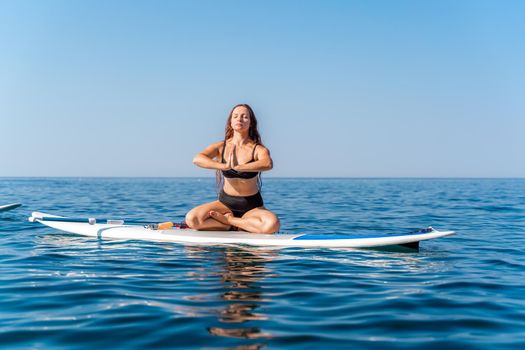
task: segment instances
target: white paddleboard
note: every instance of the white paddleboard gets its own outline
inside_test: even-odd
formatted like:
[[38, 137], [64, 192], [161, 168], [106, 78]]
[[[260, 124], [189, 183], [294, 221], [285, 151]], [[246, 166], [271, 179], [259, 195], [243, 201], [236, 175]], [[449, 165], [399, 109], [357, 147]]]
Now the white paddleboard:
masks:
[[14, 204], [9, 204], [0, 206], [0, 212], [2, 212], [12, 210], [17, 208], [21, 206], [23, 204], [17, 203], [12, 203]]
[[137, 224], [127, 224], [123, 221], [113, 220], [108, 220], [109, 223], [100, 223], [95, 219], [74, 219], [37, 212], [33, 212], [28, 221], [39, 223], [61, 231], [92, 237], [128, 240], [141, 240], [206, 245], [236, 244], [256, 246], [261, 246], [331, 248], [341, 247], [350, 248], [356, 248], [379, 247], [397, 245], [404, 245], [414, 248], [418, 247], [417, 242], [452, 235], [455, 231], [438, 231], [431, 228], [402, 234], [364, 234], [360, 235], [324, 234], [262, 234], [237, 231], [200, 231], [189, 229], [181, 229], [177, 228], [165, 230], [153, 230]]
[[111, 223], [97, 223], [95, 219], [75, 219], [38, 212], [34, 212], [28, 221], [37, 222], [61, 231], [68, 232], [91, 237], [127, 240], [139, 240], [198, 244], [202, 245], [243, 244], [254, 246], [259, 246], [330, 248], [342, 247], [347, 248], [366, 248], [396, 245], [404, 245], [413, 248], [418, 248], [417, 242], [452, 235], [455, 231], [438, 231], [431, 228], [402, 234], [366, 234], [358, 235], [324, 234], [287, 234], [283, 233], [271, 234], [252, 233], [240, 231], [201, 231], [175, 228], [167, 230], [153, 230], [137, 224], [133, 225], [117, 220], [107, 220]]

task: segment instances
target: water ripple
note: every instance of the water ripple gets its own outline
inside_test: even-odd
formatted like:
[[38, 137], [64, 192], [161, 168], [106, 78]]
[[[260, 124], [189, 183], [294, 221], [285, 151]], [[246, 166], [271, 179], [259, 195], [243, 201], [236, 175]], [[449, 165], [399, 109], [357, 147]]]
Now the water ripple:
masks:
[[265, 203], [279, 214], [284, 228], [290, 232], [337, 233], [408, 231], [430, 225], [459, 231], [457, 236], [423, 243], [419, 252], [345, 249], [268, 249], [241, 247], [196, 247], [154, 242], [98, 240], [60, 233], [25, 221], [30, 212], [40, 210], [75, 216], [102, 216], [158, 220], [182, 218], [190, 207], [213, 198], [213, 179], [80, 179], [0, 179], [0, 196], [6, 202], [22, 202], [25, 206], [0, 215], [0, 344], [9, 349], [44, 348], [84, 349], [109, 348], [261, 349], [266, 348], [308, 349], [444, 348], [459, 349], [500, 348], [517, 349], [525, 346], [525, 260], [525, 180], [383, 179], [265, 179], [264, 189]]

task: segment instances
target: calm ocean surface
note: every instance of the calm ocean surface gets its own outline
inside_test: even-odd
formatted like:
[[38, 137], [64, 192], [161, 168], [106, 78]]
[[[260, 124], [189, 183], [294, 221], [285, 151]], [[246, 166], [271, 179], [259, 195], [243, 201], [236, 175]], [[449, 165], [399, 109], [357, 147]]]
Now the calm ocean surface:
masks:
[[196, 247], [165, 243], [100, 240], [62, 233], [26, 220], [33, 210], [72, 216], [91, 216], [159, 221], [180, 220], [191, 207], [215, 199], [214, 179], [44, 178], [0, 178], [0, 205], [19, 201], [25, 206], [0, 215], [0, 347], [7, 349], [128, 349], [161, 348], [206, 349], [383, 349], [525, 349], [525, 179], [263, 179], [263, 194], [266, 206], [279, 214], [284, 232], [341, 233], [403, 232], [428, 226], [458, 231], [456, 236], [422, 242], [419, 252], [393, 252], [373, 250], [287, 249], [262, 249], [242, 247]]

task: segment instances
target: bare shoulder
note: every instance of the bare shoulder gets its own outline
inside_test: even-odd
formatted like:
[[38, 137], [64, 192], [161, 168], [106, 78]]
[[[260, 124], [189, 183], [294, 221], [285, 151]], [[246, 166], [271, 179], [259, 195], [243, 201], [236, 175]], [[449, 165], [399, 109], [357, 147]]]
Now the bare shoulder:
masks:
[[262, 144], [257, 144], [256, 146], [256, 150], [259, 151], [267, 152], [268, 153], [270, 152], [268, 148]]
[[217, 149], [223, 148], [222, 147], [224, 143], [224, 140], [222, 140], [211, 144], [209, 147]]
[[257, 159], [261, 159], [263, 158], [270, 157], [270, 152], [268, 148], [261, 144], [257, 144], [256, 148], [255, 153]]
[[201, 153], [213, 158], [214, 157], [220, 154], [223, 142], [224, 141], [220, 141], [211, 144], [204, 149]]

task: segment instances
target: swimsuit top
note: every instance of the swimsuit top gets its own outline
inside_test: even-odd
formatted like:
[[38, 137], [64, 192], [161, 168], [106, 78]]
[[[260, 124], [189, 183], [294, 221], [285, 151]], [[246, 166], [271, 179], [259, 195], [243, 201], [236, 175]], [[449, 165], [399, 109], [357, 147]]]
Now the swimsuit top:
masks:
[[[233, 169], [229, 169], [231, 170], [222, 171], [223, 176], [227, 178], [233, 178], [250, 179], [255, 177], [260, 174], [258, 173], [260, 172], [247, 172], [249, 171], [244, 172], [240, 172]], [[225, 163], [224, 154], [225, 149], [226, 145], [226, 141], [224, 141], [221, 158], [221, 163]], [[252, 159], [248, 162], [245, 164], [253, 162], [256, 160], [254, 158], [255, 150], [258, 144], [255, 144], [252, 154]]]

